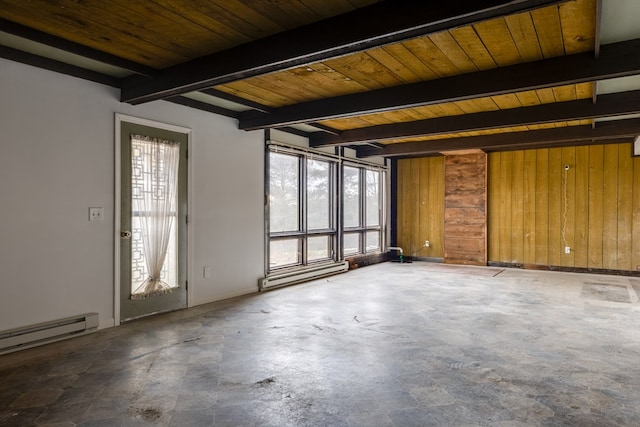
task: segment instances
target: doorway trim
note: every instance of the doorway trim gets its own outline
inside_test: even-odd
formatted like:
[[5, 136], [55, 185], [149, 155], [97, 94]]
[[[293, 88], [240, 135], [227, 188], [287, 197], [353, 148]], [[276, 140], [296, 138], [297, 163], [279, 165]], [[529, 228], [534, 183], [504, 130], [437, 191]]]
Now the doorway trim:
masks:
[[[120, 306], [120, 243], [121, 213], [121, 130], [122, 122], [131, 123], [186, 134], [187, 138], [187, 217], [192, 211], [192, 170], [191, 159], [192, 129], [185, 127], [127, 115], [116, 112], [115, 116], [114, 161], [114, 192], [115, 196], [114, 203], [114, 271], [114, 298], [113, 302], [114, 326], [119, 326], [121, 313]], [[187, 228], [187, 282], [192, 276], [192, 269], [190, 256], [193, 252], [193, 244], [192, 231], [189, 222]], [[187, 285], [187, 307], [191, 306], [193, 288]]]

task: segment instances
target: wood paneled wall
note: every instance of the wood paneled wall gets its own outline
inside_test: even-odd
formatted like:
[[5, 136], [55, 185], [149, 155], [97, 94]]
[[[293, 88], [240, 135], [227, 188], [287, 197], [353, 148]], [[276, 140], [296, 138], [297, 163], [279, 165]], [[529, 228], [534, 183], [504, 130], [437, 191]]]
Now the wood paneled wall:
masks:
[[486, 238], [487, 220], [486, 216], [487, 198], [487, 154], [478, 150], [478, 152], [461, 154], [445, 154], [445, 197], [444, 220], [444, 263], [461, 264], [486, 265], [487, 261]]
[[[444, 157], [429, 157], [425, 158], [405, 159], [398, 160], [397, 173], [397, 245], [402, 247], [406, 256], [443, 258], [444, 252]], [[430, 248], [424, 247], [425, 240], [430, 240]]]
[[[611, 144], [491, 153], [489, 159], [488, 248], [489, 261], [550, 266], [624, 270], [637, 270], [640, 265], [640, 158], [631, 157], [632, 144]], [[565, 246], [571, 247], [570, 253], [565, 253]]]

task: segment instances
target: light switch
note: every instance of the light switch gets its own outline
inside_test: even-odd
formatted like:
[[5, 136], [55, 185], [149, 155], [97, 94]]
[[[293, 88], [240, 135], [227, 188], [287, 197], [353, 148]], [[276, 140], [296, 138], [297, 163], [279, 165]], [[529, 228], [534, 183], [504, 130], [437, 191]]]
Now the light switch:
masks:
[[204, 266], [203, 269], [203, 278], [205, 278], [206, 279], [211, 277], [211, 267], [209, 266]]
[[90, 207], [89, 210], [89, 221], [103, 221], [104, 215], [104, 209], [101, 207]]

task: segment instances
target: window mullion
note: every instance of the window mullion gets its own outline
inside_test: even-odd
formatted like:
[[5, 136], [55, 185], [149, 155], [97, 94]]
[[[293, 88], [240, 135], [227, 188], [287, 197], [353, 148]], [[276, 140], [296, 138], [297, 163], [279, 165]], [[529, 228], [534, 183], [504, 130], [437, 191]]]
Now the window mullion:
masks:
[[[343, 246], [344, 238], [343, 213], [343, 199], [344, 195], [343, 188], [343, 162], [339, 161], [336, 165], [336, 169], [335, 173], [336, 181], [335, 190], [336, 188], [335, 201], [337, 204], [335, 215], [336, 223], [335, 228], [337, 232], [336, 239], [336, 245], [337, 259], [341, 260], [344, 259], [344, 250]], [[338, 150], [338, 154], [343, 154], [345, 148], [339, 147]]]
[[359, 199], [360, 207], [360, 223], [361, 227], [364, 231], [361, 232], [362, 236], [362, 247], [363, 253], [367, 254], [367, 239], [366, 232], [367, 228], [366, 217], [367, 202], [366, 204], [367, 195], [366, 168], [359, 168], [360, 172], [360, 201]]
[[299, 156], [299, 162], [300, 172], [299, 176], [300, 198], [300, 208], [299, 212], [300, 220], [300, 230], [302, 231], [301, 252], [301, 259], [302, 265], [307, 265], [308, 262], [307, 257], [307, 235], [308, 231], [307, 208], [307, 156]]
[[378, 171], [378, 221], [380, 228], [380, 248], [383, 253], [386, 246], [384, 229], [385, 219], [383, 214], [385, 205], [384, 201], [385, 197], [384, 192], [384, 187], [385, 175], [382, 171]]

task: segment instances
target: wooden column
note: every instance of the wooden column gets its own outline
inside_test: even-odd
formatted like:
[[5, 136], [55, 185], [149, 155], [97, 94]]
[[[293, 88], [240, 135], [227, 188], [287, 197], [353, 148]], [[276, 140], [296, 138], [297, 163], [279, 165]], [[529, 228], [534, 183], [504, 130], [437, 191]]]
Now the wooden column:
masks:
[[470, 151], [445, 153], [445, 197], [444, 220], [444, 262], [454, 264], [487, 265], [487, 208], [487, 155], [483, 151]]

